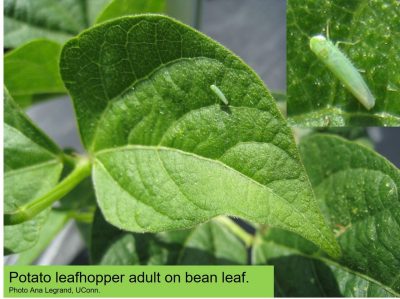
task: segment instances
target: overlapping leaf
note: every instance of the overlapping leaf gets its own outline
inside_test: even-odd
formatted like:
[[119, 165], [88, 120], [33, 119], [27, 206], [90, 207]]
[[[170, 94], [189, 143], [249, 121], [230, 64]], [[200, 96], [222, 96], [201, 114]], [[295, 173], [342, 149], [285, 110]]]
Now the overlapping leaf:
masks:
[[[342, 249], [342, 257], [335, 261], [321, 254], [314, 245], [298, 236], [279, 230], [269, 230], [262, 240], [255, 248], [255, 261], [272, 263], [276, 266], [277, 282], [291, 280], [290, 284], [282, 284], [276, 288], [285, 296], [399, 296], [400, 290], [399, 268], [400, 264], [400, 202], [399, 198], [400, 172], [396, 167], [372, 150], [359, 144], [331, 135], [317, 134], [303, 139], [300, 147], [303, 159], [320, 205], [333, 230]], [[288, 279], [288, 275], [295, 277], [301, 277], [301, 281]]]
[[37, 0], [33, 1], [29, 0], [4, 0], [4, 29], [5, 33], [4, 40], [4, 46], [8, 48], [14, 48], [29, 41], [39, 38], [46, 38], [62, 44], [67, 40], [88, 26], [84, 10], [86, 1], [74, 0]]
[[271, 229], [265, 234], [260, 234], [253, 249], [253, 264], [267, 264], [274, 265], [275, 269], [274, 284], [275, 282], [275, 296], [280, 297], [388, 297], [392, 297], [397, 294], [391, 290], [387, 290], [385, 286], [361, 273], [355, 272], [343, 265], [328, 259], [322, 259], [318, 254], [317, 248], [307, 241], [302, 238], [291, 233], [276, 229]]
[[61, 44], [47, 40], [35, 40], [24, 45], [6, 54], [4, 58], [4, 64], [5, 84], [16, 102], [21, 106], [29, 106], [34, 100], [36, 95], [65, 93], [66, 91], [59, 72], [59, 59], [61, 51]]
[[399, 275], [400, 261], [400, 200], [399, 196], [400, 182], [400, 172], [396, 167], [370, 149], [353, 142], [349, 142], [341, 138], [327, 135], [316, 135], [304, 140], [301, 146], [302, 157], [317, 197], [323, 210], [336, 234], [343, 253], [340, 262], [351, 269], [369, 276], [396, 291], [400, 292], [400, 279]]
[[96, 23], [104, 22], [104, 21], [113, 19], [114, 18], [128, 15], [132, 14], [151, 13], [162, 13], [165, 8], [165, 0], [134, 0], [136, 1], [128, 0], [112, 0], [103, 10], [96, 19]]
[[57, 94], [65, 93], [65, 89], [59, 73], [59, 58], [62, 44], [87, 27], [97, 22], [101, 22], [125, 15], [147, 12], [163, 12], [165, 0], [127, 0], [98, 0], [94, 1], [66, 0], [37, 0], [33, 1], [27, 0], [18, 1], [14, 0], [5, 0], [5, 48], [18, 48], [6, 54], [4, 60], [5, 84], [16, 102], [22, 107], [27, 107], [36, 102], [53, 97]]
[[[386, 0], [326, 1], [290, 0], [288, 4], [287, 16], [288, 24], [288, 114], [290, 123], [294, 125], [307, 126], [350, 126], [354, 125], [383, 126], [400, 126], [400, 55], [398, 50], [400, 46], [400, 3], [395, 0]], [[376, 99], [376, 105], [371, 111], [367, 111], [350, 92], [345, 89], [340, 82], [315, 55], [309, 48], [309, 38], [322, 33], [326, 36], [325, 28], [330, 24], [330, 37], [334, 42], [338, 41], [357, 42], [356, 45], [340, 45], [339, 47], [362, 73], [363, 77]]]
[[[5, 160], [4, 173], [4, 213], [10, 213], [14, 212], [21, 206], [49, 191], [57, 182], [61, 173], [62, 167], [62, 163], [58, 156], [59, 150], [57, 146], [35, 126], [31, 122], [15, 103], [6, 90], [4, 98], [4, 156]], [[16, 225], [9, 225], [4, 227], [4, 245], [6, 253], [19, 252], [27, 249], [35, 244], [39, 236], [40, 230], [47, 216], [49, 210], [47, 209], [32, 219], [23, 223]]]
[[[155, 15], [122, 18], [94, 27], [68, 42], [62, 51], [61, 66], [62, 77], [73, 98], [82, 138], [88, 151], [94, 155], [94, 181], [98, 202], [106, 219], [114, 225], [127, 230], [156, 232], [190, 227], [222, 214], [232, 215], [294, 231], [317, 243], [331, 254], [338, 255], [335, 241], [320, 215], [290, 131], [269, 93], [259, 78], [237, 57], [220, 45], [200, 33], [169, 18]], [[229, 105], [223, 105], [210, 88], [212, 84], [217, 85], [229, 101]]]
[[28, 250], [25, 251], [19, 254], [17, 261], [14, 265], [29, 265], [34, 263], [40, 256], [46, 248], [62, 229], [65, 225], [69, 218], [67, 213], [55, 211], [54, 210], [49, 213], [47, 224], [43, 228], [40, 233], [40, 235], [36, 244]]
[[246, 264], [247, 260], [247, 253], [243, 243], [227, 229], [224, 225], [214, 221], [200, 225], [195, 228], [188, 230], [164, 232], [153, 234], [140, 234], [125, 232], [114, 227], [105, 221], [101, 213], [97, 213], [93, 223], [92, 232], [91, 254], [92, 262], [96, 264], [121, 265], [150, 264], [156, 265], [173, 264], [187, 264], [191, 265], [200, 264], [206, 265], [215, 264]]
[[148, 12], [162, 12], [164, 7], [164, 0], [94, 0], [37, 0], [33, 1], [29, 0], [4, 0], [4, 30], [5, 28], [4, 45], [7, 48], [15, 48], [29, 41], [40, 38], [45, 38], [62, 44], [69, 39], [96, 22], [102, 22], [112, 18], [123, 16], [129, 14], [134, 14]]

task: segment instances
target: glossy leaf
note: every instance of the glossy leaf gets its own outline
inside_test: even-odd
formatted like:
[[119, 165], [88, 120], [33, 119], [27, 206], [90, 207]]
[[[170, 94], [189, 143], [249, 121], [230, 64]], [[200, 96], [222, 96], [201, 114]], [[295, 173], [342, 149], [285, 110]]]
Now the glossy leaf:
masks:
[[226, 228], [223, 224], [213, 221], [200, 225], [195, 228], [188, 230], [163, 232], [155, 234], [139, 234], [126, 232], [122, 231], [106, 222], [101, 213], [97, 213], [93, 224], [92, 233], [91, 254], [92, 262], [96, 264], [121, 265], [151, 264], [154, 265], [177, 264], [199, 265], [222, 264], [245, 264], [247, 261], [247, 253], [243, 243]]
[[276, 229], [270, 229], [268, 232], [258, 236], [257, 240], [252, 252], [254, 264], [265, 264], [274, 265], [275, 269], [275, 297], [282, 297], [391, 297], [396, 296], [396, 293], [361, 273], [354, 272], [343, 265], [328, 259], [321, 259], [317, 252], [317, 248], [312, 244], [306, 240], [291, 233]]
[[[62, 167], [62, 163], [59, 157], [59, 149], [49, 138], [34, 125], [30, 121], [17, 105], [6, 90], [4, 97], [4, 159], [5, 163], [4, 170], [4, 213], [9, 213], [13, 212], [21, 206], [51, 190], [53, 186], [57, 183], [61, 173]], [[46, 220], [49, 210], [48, 208], [32, 219], [23, 223], [16, 225], [4, 226], [4, 245], [6, 253], [19, 252], [27, 249], [33, 246], [36, 242], [39, 236], [41, 228]]]
[[355, 271], [365, 274], [395, 291], [400, 293], [400, 280], [398, 275], [400, 266], [400, 200], [399, 196], [400, 182], [400, 172], [395, 166], [372, 150], [357, 143], [347, 141], [341, 138], [323, 134], [312, 136], [304, 140], [301, 145], [301, 151], [305, 165], [321, 207], [332, 228], [335, 232], [343, 253], [340, 263]]
[[6, 54], [4, 58], [4, 66], [5, 84], [16, 102], [23, 106], [27, 106], [32, 103], [34, 95], [45, 94], [57, 94], [66, 92], [59, 70], [59, 58], [61, 51], [61, 44], [47, 40], [37, 40], [28, 43]]
[[[261, 80], [237, 57], [220, 45], [195, 30], [169, 18], [155, 15], [122, 18], [96, 26], [68, 42], [62, 51], [61, 66], [62, 77], [73, 98], [82, 139], [88, 151], [94, 155], [94, 183], [98, 202], [108, 222], [125, 230], [154, 232], [191, 227], [223, 213], [291, 230], [311, 239], [333, 255], [338, 255], [337, 247], [318, 210], [289, 128]], [[229, 101], [229, 105], [222, 104], [210, 87], [215, 84]]]
[[[348, 1], [344, 0], [336, 1], [325, 1], [289, 0], [287, 10], [288, 54], [288, 113], [289, 121], [292, 125], [321, 127], [322, 126], [400, 126], [400, 120], [400, 55], [398, 49], [400, 45], [400, 3], [395, 0], [382, 0], [372, 1], [364, 0]], [[327, 35], [326, 28], [329, 23], [330, 39], [334, 42], [341, 41], [356, 42], [356, 45], [340, 44], [339, 49], [346, 54], [357, 69], [361, 70], [361, 74], [376, 99], [376, 106], [368, 112], [357, 100], [340, 82], [309, 48], [309, 41], [311, 37], [320, 34]]]
[[99, 15], [96, 20], [96, 23], [98, 23], [118, 17], [134, 14], [149, 13], [162, 13], [165, 8], [165, 0], [134, 0], [136, 1], [128, 0], [114, 0], [109, 3]]
[[276, 295], [289, 297], [294, 296], [317, 296], [384, 297], [399, 296], [399, 280], [398, 273], [400, 257], [400, 248], [398, 232], [400, 205], [398, 194], [400, 173], [396, 167], [368, 147], [332, 135], [316, 134], [303, 139], [300, 147], [303, 158], [321, 208], [335, 233], [342, 250], [342, 257], [338, 260], [333, 260], [321, 253], [315, 245], [297, 235], [277, 229], [270, 229], [264, 234], [261, 229], [253, 250], [253, 262], [257, 264], [269, 263], [275, 265]]

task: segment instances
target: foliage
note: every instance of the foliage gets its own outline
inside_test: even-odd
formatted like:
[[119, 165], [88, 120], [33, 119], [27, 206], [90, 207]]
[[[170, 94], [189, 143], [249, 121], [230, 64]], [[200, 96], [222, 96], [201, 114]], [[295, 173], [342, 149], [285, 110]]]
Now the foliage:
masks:
[[[32, 41], [6, 55], [7, 67], [18, 67], [19, 73], [6, 79], [15, 96], [31, 100], [38, 94], [68, 90], [74, 105], [80, 133], [87, 153], [83, 157], [69, 150], [63, 151], [32, 123], [6, 90], [4, 106], [5, 196], [5, 254], [20, 253], [18, 264], [32, 263], [70, 219], [92, 226], [87, 240], [92, 264], [148, 265], [153, 264], [275, 264], [276, 296], [398, 296], [400, 292], [398, 273], [400, 265], [400, 232], [399, 169], [373, 150], [364, 129], [334, 129], [322, 133], [308, 132], [297, 147], [292, 132], [268, 89], [244, 62], [224, 47], [197, 31], [165, 16], [147, 14], [122, 17], [98, 24], [82, 32], [61, 46], [53, 41]], [[52, 78], [53, 85], [32, 84], [24, 72]], [[61, 63], [56, 69], [53, 62], [42, 75], [36, 64], [44, 56]], [[105, 11], [114, 7], [116, 0], [108, 4], [100, 17], [92, 15], [84, 27], [106, 17]], [[227, 105], [210, 89], [211, 84], [217, 86], [227, 99]], [[7, 17], [13, 10], [9, 0], [6, 4]], [[46, 48], [54, 48], [60, 55], [50, 55]], [[21, 61], [26, 58], [33, 61], [25, 66]], [[59, 2], [60, 6], [75, 1]]]
[[27, 107], [36, 102], [52, 98], [56, 95], [67, 93], [60, 77], [59, 64], [59, 59], [62, 46], [65, 42], [83, 30], [95, 24], [126, 15], [143, 13], [147, 12], [160, 13], [164, 12], [165, 0], [159, 0], [83, 0], [17, 0], [4, 0], [4, 24], [5, 30], [4, 47], [8, 49], [14, 49], [5, 55], [4, 63], [5, 83], [10, 93], [21, 107]]

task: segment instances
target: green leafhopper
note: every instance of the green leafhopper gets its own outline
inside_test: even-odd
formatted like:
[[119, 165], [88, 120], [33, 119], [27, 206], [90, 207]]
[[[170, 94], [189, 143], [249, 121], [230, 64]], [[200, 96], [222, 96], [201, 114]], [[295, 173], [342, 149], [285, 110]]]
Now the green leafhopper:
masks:
[[219, 88], [215, 85], [210, 85], [210, 89], [216, 94], [225, 105], [228, 105], [229, 103], [225, 96]]
[[317, 56], [335, 75], [344, 85], [360, 102], [368, 111], [375, 106], [375, 99], [359, 72], [353, 65], [349, 59], [328, 39], [321, 35], [317, 35], [310, 39], [310, 48]]

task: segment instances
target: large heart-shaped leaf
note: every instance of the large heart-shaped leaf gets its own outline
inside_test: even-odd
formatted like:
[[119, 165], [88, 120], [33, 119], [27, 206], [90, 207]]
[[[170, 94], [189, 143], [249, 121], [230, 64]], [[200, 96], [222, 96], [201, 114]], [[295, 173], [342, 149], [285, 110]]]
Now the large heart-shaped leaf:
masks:
[[198, 226], [189, 230], [173, 231], [163, 232], [155, 234], [143, 234], [131, 233], [122, 231], [106, 222], [100, 212], [96, 214], [92, 228], [92, 239], [90, 251], [92, 260], [94, 264], [124, 265], [147, 264], [159, 265], [168, 264], [188, 264], [192, 265], [199, 264], [246, 264], [247, 260], [247, 253], [244, 244], [226, 227], [215, 220]]
[[[48, 192], [57, 183], [61, 173], [62, 167], [62, 163], [59, 157], [60, 150], [49, 138], [34, 125], [30, 121], [15, 103], [7, 91], [5, 91], [4, 100], [4, 158], [5, 162], [4, 173], [4, 213], [10, 213], [15, 212], [18, 208], [27, 203]], [[4, 227], [4, 245], [6, 253], [19, 252], [27, 249], [35, 244], [39, 236], [40, 230], [48, 215], [49, 209], [46, 209], [31, 220], [15, 225], [8, 225]]]
[[[259, 78], [237, 57], [223, 47], [197, 31], [167, 17], [155, 15], [121, 18], [92, 28], [66, 44], [62, 51], [61, 66], [62, 77], [73, 98], [81, 135], [86, 148], [95, 157], [93, 175], [98, 203], [107, 221], [125, 230], [154, 232], [191, 227], [223, 213], [295, 231], [318, 244], [333, 255], [338, 254], [334, 238], [326, 227], [315, 203], [314, 197], [301, 163], [291, 132], [271, 96]], [[230, 102], [224, 105], [209, 86], [216, 85]]]
[[[345, 0], [320, 0], [316, 1], [300, 0], [289, 0], [287, 9], [288, 53], [288, 116], [291, 124], [305, 126], [340, 126], [353, 125], [400, 126], [400, 56], [400, 3], [396, 0], [380, 0], [376, 1], [360, 0], [349, 1]], [[325, 28], [330, 24], [330, 38], [335, 41], [359, 42], [355, 45], [340, 45], [339, 47], [349, 58], [358, 69], [362, 70], [361, 74], [376, 99], [376, 106], [368, 112], [316, 56], [309, 48], [309, 38], [322, 33], [326, 35]]]

